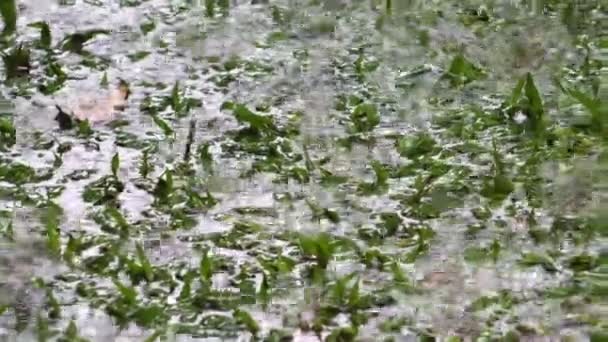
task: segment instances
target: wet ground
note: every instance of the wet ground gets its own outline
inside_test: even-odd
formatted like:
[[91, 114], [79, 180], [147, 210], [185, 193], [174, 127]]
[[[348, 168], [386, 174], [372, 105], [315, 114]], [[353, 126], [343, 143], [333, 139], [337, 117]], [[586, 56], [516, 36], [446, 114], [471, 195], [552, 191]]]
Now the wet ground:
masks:
[[[566, 1], [446, 1], [435, 4], [416, 1], [244, 1], [30, 1], [19, 1], [16, 31], [4, 34], [3, 101], [0, 143], [0, 336], [9, 341], [51, 340], [76, 341], [230, 340], [307, 341], [432, 340], [602, 340], [607, 323], [604, 307], [606, 290], [605, 161], [607, 102], [605, 4], [592, 1], [576, 4]], [[131, 85], [127, 108], [108, 124], [81, 124], [71, 130], [58, 130], [55, 103], [66, 107], [84, 97], [101, 96], [121, 78]], [[12, 64], [26, 65], [15, 54], [20, 43], [30, 51], [28, 75]]]

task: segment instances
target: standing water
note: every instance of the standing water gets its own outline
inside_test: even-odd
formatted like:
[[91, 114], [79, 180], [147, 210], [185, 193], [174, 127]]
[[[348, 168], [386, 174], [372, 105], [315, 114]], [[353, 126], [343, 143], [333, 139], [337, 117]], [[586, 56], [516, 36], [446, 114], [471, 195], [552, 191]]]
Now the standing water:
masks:
[[[603, 1], [576, 1], [200, 0], [22, 0], [2, 0], [0, 139], [0, 341], [182, 341], [233, 340], [296, 341], [539, 340], [598, 341], [606, 339], [606, 182], [607, 90], [605, 25], [608, 9]], [[114, 111], [103, 98], [123, 79], [130, 92], [123, 109]], [[58, 126], [56, 104], [72, 119], [72, 127]]]

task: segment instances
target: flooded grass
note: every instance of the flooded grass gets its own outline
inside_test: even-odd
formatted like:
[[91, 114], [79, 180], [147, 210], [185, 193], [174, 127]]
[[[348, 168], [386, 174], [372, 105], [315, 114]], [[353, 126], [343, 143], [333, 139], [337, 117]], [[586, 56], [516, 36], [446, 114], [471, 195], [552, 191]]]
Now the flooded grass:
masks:
[[[2, 1], [0, 141], [0, 337], [12, 341], [113, 341], [220, 340], [305, 341], [432, 341], [605, 340], [608, 324], [604, 309], [606, 293], [606, 133], [607, 127], [606, 38], [598, 28], [607, 20], [608, 10], [603, 2], [537, 1], [262, 1], [63, 1], [43, 3]], [[111, 122], [73, 120], [71, 102], [105, 95], [115, 82], [126, 92], [126, 104], [112, 112]]]

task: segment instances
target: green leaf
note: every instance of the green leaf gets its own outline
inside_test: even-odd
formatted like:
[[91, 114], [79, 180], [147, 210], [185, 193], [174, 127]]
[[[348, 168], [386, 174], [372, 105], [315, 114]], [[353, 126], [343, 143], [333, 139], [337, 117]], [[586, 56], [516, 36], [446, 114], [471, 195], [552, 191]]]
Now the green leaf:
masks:
[[350, 117], [352, 122], [353, 128], [354, 133], [360, 133], [372, 131], [380, 122], [380, 117], [376, 105], [372, 104], [363, 103], [356, 106], [352, 112]]
[[319, 168], [321, 173], [321, 184], [324, 186], [328, 187], [338, 185], [344, 183], [348, 180], [348, 177], [344, 176], [337, 176], [326, 170], [322, 168]]
[[0, 3], [0, 15], [2, 16], [4, 27], [2, 34], [5, 35], [9, 35], [15, 32], [17, 27], [17, 5], [15, 0], [2, 0]]
[[2, 236], [6, 238], [6, 239], [10, 241], [14, 241], [14, 236], [13, 223], [11, 219], [4, 227], [0, 227], [0, 236]]
[[383, 164], [378, 161], [372, 161], [372, 163], [371, 164], [376, 176], [376, 180], [375, 183], [377, 187], [385, 186], [387, 185], [387, 181], [389, 177], [389, 173], [387, 169], [385, 168]]
[[380, 217], [383, 222], [384, 234], [387, 236], [392, 236], [396, 234], [398, 230], [402, 223], [402, 220], [398, 213], [391, 212], [387, 212], [382, 214], [381, 212]]
[[522, 256], [519, 262], [522, 265], [527, 267], [540, 266], [548, 272], [552, 273], [558, 271], [558, 270], [553, 260], [549, 256], [533, 253], [527, 253]]
[[206, 16], [210, 17], [214, 17], [215, 13], [215, 10], [216, 0], [205, 0], [205, 10]]
[[137, 256], [142, 267], [144, 271], [145, 277], [148, 282], [152, 281], [154, 277], [154, 274], [152, 266], [143, 249], [142, 245], [138, 242], [136, 245], [136, 250]]
[[45, 49], [49, 49], [51, 47], [52, 39], [50, 29], [48, 23], [47, 23], [43, 21], [39, 21], [41, 22], [37, 22], [29, 24], [28, 26], [31, 27], [40, 29], [40, 36], [39, 43], [41, 47]]
[[580, 254], [582, 255], [577, 255], [570, 258], [567, 262], [568, 267], [574, 271], [577, 272], [591, 271], [597, 264], [597, 259], [591, 255], [585, 254]]
[[534, 83], [532, 75], [528, 72], [526, 76], [526, 80], [524, 90], [526, 98], [527, 97], [529, 102], [530, 114], [533, 118], [533, 120], [536, 124], [540, 125], [543, 119], [544, 115], [544, 110], [542, 100], [538, 91]]
[[255, 337], [260, 330], [260, 328], [257, 322], [253, 319], [249, 313], [243, 310], [238, 309], [234, 309], [233, 315], [237, 322], [241, 324], [245, 325], [246, 329], [253, 335], [254, 335]]
[[[36, 333], [37, 341], [40, 342], [45, 342], [50, 340], [52, 336], [51, 332], [49, 328], [49, 322], [40, 312], [37, 314], [36, 327]], [[2, 313], [2, 311], [0, 307], [0, 316]]]
[[70, 51], [76, 53], [82, 53], [83, 51], [84, 44], [98, 35], [108, 35], [111, 33], [109, 30], [97, 29], [88, 30], [71, 34], [62, 40], [61, 44], [61, 48], [65, 51]]
[[19, 44], [18, 46], [11, 49], [9, 53], [1, 53], [4, 64], [4, 71], [6, 80], [10, 80], [29, 75], [31, 67], [31, 52], [29, 48], [23, 46], [23, 44]]
[[608, 114], [608, 107], [606, 104], [602, 104], [601, 98], [594, 98], [578, 90], [574, 89], [565, 89], [568, 95], [569, 95], [579, 102], [589, 113], [591, 116], [591, 130], [599, 133], [603, 133], [607, 126]]
[[300, 235], [299, 241], [299, 245], [303, 254], [310, 257], [314, 257], [316, 261], [320, 268], [325, 269], [333, 256], [335, 248], [330, 235], [326, 233], [321, 233], [315, 236], [304, 235]]
[[263, 276], [258, 295], [264, 304], [268, 303], [271, 294], [271, 290], [266, 272], [263, 272]]
[[432, 136], [424, 132], [420, 132], [413, 136], [401, 138], [398, 143], [397, 149], [401, 155], [410, 159], [415, 159], [421, 156], [430, 154], [436, 150], [436, 143]]
[[325, 338], [325, 342], [338, 342], [355, 341], [358, 334], [358, 330], [354, 327], [342, 327], [340, 328], [336, 328]]
[[139, 172], [141, 177], [145, 179], [147, 178], [149, 174], [153, 171], [153, 165], [149, 160], [149, 151], [150, 150], [146, 149], [142, 152], [141, 163], [140, 161]]
[[128, 287], [123, 284], [117, 279], [113, 279], [113, 282], [122, 296], [122, 300], [129, 306], [136, 305], [137, 301], [137, 294], [136, 290], [132, 287]]
[[111, 169], [112, 175], [116, 178], [118, 178], [117, 174], [119, 169], [120, 164], [120, 160], [118, 152], [116, 153], [115, 153], [111, 161]]
[[157, 183], [153, 192], [154, 197], [158, 204], [168, 204], [170, 196], [173, 191], [173, 179], [171, 170], [167, 169], [158, 179]]
[[199, 271], [200, 277], [202, 282], [209, 285], [211, 284], [211, 280], [214, 270], [214, 266], [213, 257], [209, 255], [209, 250], [205, 249], [202, 257], [200, 262]]
[[521, 78], [518, 82], [512, 91], [512, 93], [508, 103], [509, 106], [512, 107], [516, 106], [519, 101], [521, 97], [524, 86], [526, 82], [526, 78]]
[[333, 223], [340, 223], [340, 218], [337, 212], [334, 211], [327, 208], [323, 208], [311, 200], [307, 199], [306, 198], [306, 202], [313, 213], [311, 218], [314, 220], [320, 220], [323, 218], [327, 219]]
[[268, 134], [277, 130], [271, 118], [269, 117], [256, 114], [243, 105], [241, 104], [236, 104], [233, 109], [233, 113], [238, 122], [242, 124], [245, 123], [249, 125], [251, 129], [252, 129], [259, 133], [264, 133]]
[[77, 120], [77, 129], [78, 135], [82, 136], [83, 137], [88, 137], [92, 135], [93, 134], [93, 130], [88, 119], [84, 119], [86, 120]]
[[0, 150], [4, 150], [5, 148], [12, 147], [16, 142], [16, 130], [12, 118], [0, 117]]
[[78, 341], [82, 341], [78, 334], [78, 330], [74, 321], [72, 320], [71, 320], [66, 329], [64, 333], [66, 340], [71, 342], [72, 341], [76, 342]]
[[230, 7], [230, 0], [216, 0], [217, 6], [221, 9], [224, 14], [227, 14]]
[[136, 310], [131, 316], [137, 324], [146, 327], [151, 327], [157, 321], [165, 317], [163, 308], [158, 305], [154, 304], [145, 307], [141, 307]]
[[377, 194], [382, 194], [388, 190], [388, 186], [387, 181], [389, 177], [389, 172], [384, 165], [377, 161], [372, 161], [371, 166], [375, 173], [376, 177], [375, 181], [372, 183], [363, 183], [359, 185], [357, 190], [362, 193], [366, 195]]
[[174, 86], [173, 86], [170, 98], [170, 105], [173, 110], [177, 112], [180, 111], [181, 107], [181, 102], [179, 87], [179, 81], [175, 81]]
[[61, 208], [56, 204], [52, 202], [49, 202], [45, 213], [43, 214], [42, 221], [45, 224], [47, 237], [47, 246], [51, 253], [56, 256], [59, 256], [61, 252], [61, 244], [59, 230], [59, 226], [60, 218], [63, 212]]
[[104, 72], [100, 81], [100, 86], [105, 89], [107, 89], [109, 85], [108, 77], [107, 76], [107, 72]]
[[494, 194], [497, 195], [502, 196], [506, 196], [510, 194], [514, 190], [514, 186], [510, 179], [506, 176], [500, 174], [495, 176], [493, 181], [494, 189]]
[[491, 245], [482, 247], [473, 246], [467, 247], [464, 251], [464, 258], [467, 262], [476, 263], [483, 263], [489, 260], [496, 262], [501, 248], [500, 244], [498, 240], [494, 240]]
[[481, 78], [485, 75], [482, 70], [469, 61], [461, 53], [453, 59], [451, 64], [448, 70], [443, 77], [449, 79], [452, 86], [464, 85]]
[[146, 35], [155, 29], [156, 25], [155, 21], [151, 19], [148, 16], [148, 20], [140, 24], [140, 29], [143, 34]]
[[546, 128], [545, 115], [543, 103], [539, 92], [534, 83], [532, 75], [528, 72], [524, 78], [519, 81], [513, 91], [510, 99], [507, 104], [509, 108], [509, 114], [512, 115], [520, 110], [526, 117], [525, 125], [526, 129], [538, 138], [545, 134]]
[[166, 121], [161, 118], [157, 115], [151, 115], [155, 123], [163, 132], [167, 137], [173, 136], [174, 132], [173, 130]]

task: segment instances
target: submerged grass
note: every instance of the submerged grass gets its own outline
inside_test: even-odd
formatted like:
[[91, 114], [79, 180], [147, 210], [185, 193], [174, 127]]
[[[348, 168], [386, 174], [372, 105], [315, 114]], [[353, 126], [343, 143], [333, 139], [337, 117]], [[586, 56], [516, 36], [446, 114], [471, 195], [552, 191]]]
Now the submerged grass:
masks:
[[[605, 157], [606, 114], [603, 39], [594, 28], [607, 9], [602, 4], [573, 6], [563, 1], [545, 2], [539, 10], [523, 3], [467, 1], [424, 4], [389, 1], [343, 2], [333, 1], [287, 2], [205, 0], [198, 7], [189, 2], [155, 7], [156, 1], [132, 1], [121, 4], [145, 13], [124, 38], [102, 19], [98, 27], [75, 32], [46, 14], [27, 25], [41, 34], [21, 37], [14, 1], [1, 2], [6, 36], [16, 34], [19, 42], [3, 41], [4, 81], [0, 89], [18, 102], [34, 103], [36, 98], [77, 91], [82, 73], [104, 90], [121, 69], [132, 85], [131, 102], [121, 118], [109, 126], [78, 122], [75, 134], [49, 126], [34, 134], [28, 121], [42, 120], [47, 110], [20, 106], [17, 114], [0, 116], [0, 198], [4, 206], [24, 206], [40, 215], [39, 228], [20, 215], [0, 224], [0, 251], [19, 243], [25, 223], [33, 226], [24, 234], [44, 237], [48, 259], [62, 267], [54, 277], [41, 270], [33, 284], [18, 277], [19, 261], [7, 260], [9, 280], [0, 280], [0, 294], [15, 293], [15, 284], [38, 287], [44, 297], [36, 314], [0, 305], [0, 327], [17, 316], [37, 317], [29, 327], [41, 340], [110, 341], [136, 327], [142, 330], [136, 340], [157, 341], [176, 335], [269, 341], [300, 340], [348, 341], [417, 339], [422, 340], [520, 340], [562, 337], [600, 339], [607, 323], [601, 312], [606, 290]], [[81, 321], [74, 312], [85, 306], [111, 319], [110, 327]], [[111, 53], [127, 64], [120, 67], [107, 62], [106, 39], [112, 39]], [[99, 3], [71, 5], [107, 14]], [[27, 318], [17, 326], [7, 329], [27, 330]], [[178, 36], [173, 43], [165, 28]], [[85, 328], [96, 327], [96, 337]]]

